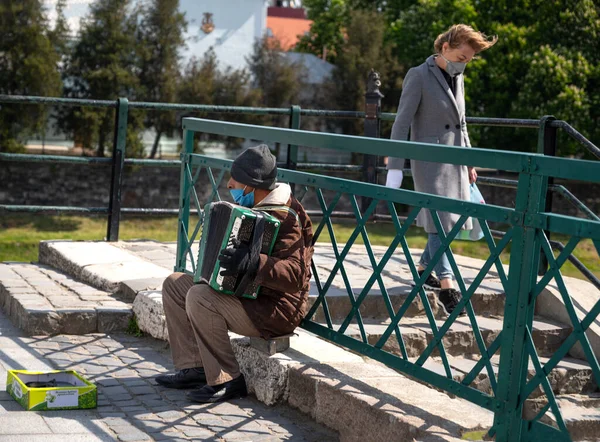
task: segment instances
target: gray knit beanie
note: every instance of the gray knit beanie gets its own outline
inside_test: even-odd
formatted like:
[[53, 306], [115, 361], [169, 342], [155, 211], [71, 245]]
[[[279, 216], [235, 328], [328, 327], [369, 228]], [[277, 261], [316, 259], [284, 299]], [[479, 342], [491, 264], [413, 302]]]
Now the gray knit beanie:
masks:
[[271, 153], [267, 145], [262, 144], [258, 146], [249, 148], [242, 152], [234, 161], [231, 168], [231, 175], [234, 180], [251, 187], [269, 190], [273, 190], [275, 187], [277, 172], [276, 158]]

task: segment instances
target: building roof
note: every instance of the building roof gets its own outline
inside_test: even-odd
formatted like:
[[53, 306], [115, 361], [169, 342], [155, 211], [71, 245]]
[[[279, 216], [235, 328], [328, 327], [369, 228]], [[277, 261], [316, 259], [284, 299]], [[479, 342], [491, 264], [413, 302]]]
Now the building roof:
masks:
[[271, 6], [273, 7], [268, 7], [267, 14], [268, 16], [281, 17], [291, 18], [306, 19], [306, 14], [303, 8], [279, 7], [275, 7]]
[[333, 70], [334, 66], [330, 63], [317, 57], [313, 54], [293, 52], [286, 52], [282, 54], [288, 62], [295, 63], [303, 65], [306, 69], [307, 76], [306, 81], [310, 84], [321, 84], [330, 76]]
[[304, 19], [273, 16], [267, 16], [267, 35], [278, 40], [284, 50], [288, 50], [294, 47], [299, 40], [299, 38], [309, 31], [312, 21]]

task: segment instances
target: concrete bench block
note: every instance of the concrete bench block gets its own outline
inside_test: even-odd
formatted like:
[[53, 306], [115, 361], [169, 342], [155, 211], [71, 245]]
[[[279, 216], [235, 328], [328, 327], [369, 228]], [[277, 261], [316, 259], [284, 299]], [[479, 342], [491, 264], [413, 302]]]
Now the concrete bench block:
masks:
[[282, 352], [286, 350], [290, 347], [290, 338], [295, 334], [288, 334], [268, 339], [264, 339], [259, 337], [250, 337], [250, 346], [258, 350], [271, 356], [277, 353]]

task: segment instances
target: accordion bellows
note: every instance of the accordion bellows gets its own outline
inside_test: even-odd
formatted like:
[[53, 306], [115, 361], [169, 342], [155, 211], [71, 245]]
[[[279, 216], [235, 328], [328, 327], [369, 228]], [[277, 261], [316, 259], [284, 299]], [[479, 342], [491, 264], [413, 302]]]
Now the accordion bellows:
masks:
[[226, 202], [217, 202], [206, 205], [204, 213], [204, 221], [201, 235], [197, 269], [193, 281], [206, 283], [219, 292], [254, 299], [258, 296], [260, 288], [254, 281], [253, 275], [238, 274], [233, 276], [224, 277], [219, 274], [223, 269], [219, 266], [218, 256], [221, 250], [231, 247], [234, 239], [249, 246], [256, 253], [270, 255], [274, 245], [280, 226], [280, 221], [267, 213], [254, 210]]

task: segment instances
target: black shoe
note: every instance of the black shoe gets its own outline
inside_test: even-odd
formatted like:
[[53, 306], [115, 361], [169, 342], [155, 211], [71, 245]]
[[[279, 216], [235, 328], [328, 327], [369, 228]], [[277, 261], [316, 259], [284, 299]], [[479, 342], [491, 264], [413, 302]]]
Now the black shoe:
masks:
[[242, 374], [237, 378], [219, 385], [214, 386], [206, 385], [203, 387], [187, 393], [187, 398], [194, 402], [203, 403], [213, 403], [246, 397], [248, 394], [244, 376]]
[[206, 385], [206, 378], [204, 370], [201, 366], [196, 368], [182, 369], [171, 375], [160, 375], [155, 378], [156, 382], [160, 385], [168, 388], [181, 389], [193, 388]]
[[[441, 284], [438, 278], [431, 274], [427, 277], [427, 278], [423, 285], [423, 288], [429, 290], [440, 290], [441, 288]], [[424, 271], [418, 271], [419, 277], [421, 277], [421, 276]], [[416, 284], [413, 282], [410, 284], [414, 287]]]
[[[455, 289], [441, 289], [439, 295], [437, 302], [439, 306], [443, 308], [444, 312], [449, 315], [453, 312], [458, 304], [462, 298], [460, 292]], [[463, 308], [459, 315], [460, 316], [466, 315], [466, 310]]]

